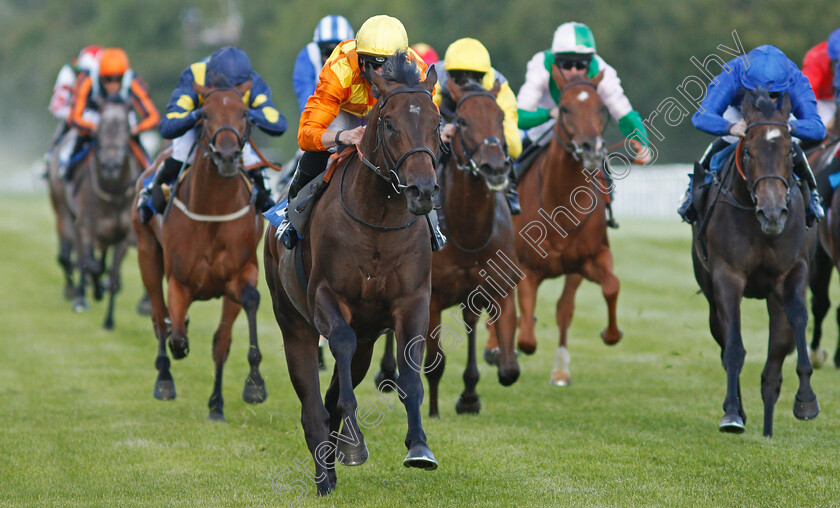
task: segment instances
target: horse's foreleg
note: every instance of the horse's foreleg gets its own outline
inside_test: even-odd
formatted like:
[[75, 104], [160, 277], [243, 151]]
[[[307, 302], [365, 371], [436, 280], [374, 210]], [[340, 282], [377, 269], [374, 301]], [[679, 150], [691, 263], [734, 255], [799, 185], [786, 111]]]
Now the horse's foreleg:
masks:
[[[516, 311], [515, 296], [512, 291], [499, 301], [499, 315], [489, 328], [495, 331], [499, 340], [499, 354], [497, 360], [499, 382], [504, 386], [509, 386], [516, 382], [520, 373], [514, 341], [516, 330]], [[464, 313], [464, 321], [469, 321], [466, 309]], [[474, 334], [474, 326], [470, 325], [473, 330]], [[479, 316], [475, 316], [476, 322]]]
[[209, 413], [208, 420], [215, 421], [225, 421], [223, 410], [224, 404], [222, 392], [223, 369], [230, 350], [232, 327], [240, 311], [243, 307], [227, 296], [224, 296], [223, 303], [221, 321], [213, 337], [213, 356], [215, 368], [213, 391], [208, 402]]
[[192, 300], [192, 296], [188, 288], [173, 278], [168, 279], [168, 299], [171, 330], [168, 340], [170, 351], [174, 359], [182, 359], [188, 355], [189, 351], [189, 343], [186, 326], [187, 312], [189, 306]]
[[76, 265], [77, 263], [78, 281], [72, 306], [75, 312], [83, 312], [89, 310], [89, 305], [86, 299], [86, 287], [88, 275], [88, 258], [93, 256], [89, 235], [82, 224], [77, 224], [75, 248], [77, 254]]
[[329, 346], [335, 360], [334, 382], [338, 382], [338, 396], [334, 406], [336, 410], [330, 416], [330, 425], [333, 430], [337, 427], [337, 421], [343, 423], [340, 436], [333, 439], [342, 441], [342, 446], [340, 459], [349, 460], [362, 457], [367, 453], [363, 435], [356, 419], [357, 403], [353, 389], [353, 360], [357, 350], [357, 338], [355, 332], [348, 324], [349, 315], [346, 319], [342, 314], [335, 296], [327, 286], [321, 286], [316, 290], [314, 319], [316, 327], [320, 334], [328, 338]]
[[555, 355], [554, 367], [551, 376], [550, 382], [556, 386], [567, 386], [570, 382], [570, 355], [567, 348], [568, 333], [573, 317], [576, 292], [583, 280], [583, 276], [578, 273], [570, 273], [565, 275], [563, 292], [556, 305], [556, 318], [559, 334], [559, 343]]
[[607, 304], [608, 314], [608, 324], [606, 329], [601, 332], [601, 337], [606, 344], [613, 345], [620, 341], [623, 335], [617, 324], [616, 308], [620, 284], [618, 279], [613, 272], [614, 267], [611, 251], [604, 245], [596, 257], [584, 263], [582, 273], [588, 279], [599, 284]]
[[726, 339], [725, 346], [723, 350], [723, 364], [727, 377], [727, 391], [723, 406], [724, 415], [720, 423], [720, 431], [739, 433], [744, 432], [745, 426], [742, 416], [742, 402], [740, 398], [740, 390], [739, 377], [744, 363], [745, 351], [741, 335], [740, 322], [740, 307], [745, 282], [742, 276], [722, 267], [713, 274], [713, 288], [717, 314]]
[[114, 328], [114, 310], [116, 294], [121, 290], [121, 264], [128, 249], [128, 241], [126, 240], [116, 245], [113, 256], [111, 269], [109, 277], [110, 281], [109, 286], [109, 296], [108, 307], [105, 320], [103, 325], [105, 329], [110, 330]]
[[58, 261], [64, 272], [64, 295], [65, 299], [72, 299], [74, 295], [73, 272], [72, 254], [73, 248], [73, 243], [72, 241], [60, 236], [59, 239], [59, 248]]
[[519, 324], [520, 328], [517, 343], [520, 350], [526, 354], [532, 354], [536, 351], [537, 345], [535, 333], [535, 310], [537, 289], [541, 280], [536, 273], [522, 267], [526, 275], [519, 283], [517, 287], [517, 292], [519, 300], [520, 315]]
[[[348, 418], [341, 419], [338, 403], [341, 388], [338, 379], [337, 368], [333, 374], [331, 382], [325, 396], [325, 405], [330, 415], [330, 440], [336, 446], [333, 450], [342, 464], [348, 466], [363, 465], [368, 458], [369, 454], [363, 435], [354, 433], [352, 424]], [[351, 375], [354, 388], [360, 384], [367, 373], [371, 363], [374, 341], [362, 341], [357, 344], [357, 348], [351, 363]], [[359, 411], [363, 415], [359, 425], [365, 428], [374, 428], [381, 422], [378, 418], [371, 421], [365, 420], [365, 416], [371, 416], [370, 412]], [[330, 458], [330, 462], [334, 462], [335, 458]], [[373, 414], [375, 418], [379, 415]]]
[[103, 247], [100, 252], [100, 257], [98, 260], [92, 252], [87, 262], [88, 266], [87, 267], [92, 279], [92, 284], [94, 292], [94, 299], [97, 301], [101, 301], [104, 295], [105, 290], [102, 278], [105, 271], [108, 247]]
[[406, 467], [414, 467], [430, 470], [436, 469], [438, 464], [427, 444], [422, 424], [420, 409], [424, 392], [420, 376], [426, 337], [429, 332], [429, 315], [426, 311], [429, 307], [429, 300], [421, 296], [400, 305], [402, 312], [395, 315], [395, 333], [397, 340], [397, 359], [400, 375], [398, 379], [398, 394], [406, 410], [408, 423], [408, 428], [405, 443], [409, 451], [403, 463]]
[[827, 352], [820, 345], [822, 333], [822, 324], [825, 317], [830, 308], [829, 287], [833, 266], [829, 255], [818, 244], [813, 266], [810, 271], [810, 287], [812, 294], [812, 311], [814, 318], [814, 325], [812, 342], [809, 350], [810, 358], [815, 369], [821, 367], [827, 359]]
[[819, 413], [819, 407], [816, 396], [810, 384], [810, 380], [813, 369], [810, 362], [806, 344], [807, 308], [804, 297], [808, 271], [806, 262], [802, 261], [793, 268], [785, 279], [783, 301], [788, 322], [793, 330], [794, 339], [798, 355], [796, 371], [800, 382], [796, 396], [793, 410], [795, 417], [801, 420], [810, 420], [816, 418]]
[[782, 366], [785, 358], [793, 344], [793, 331], [787, 321], [783, 305], [777, 295], [770, 295], [766, 301], [770, 320], [769, 325], [769, 341], [767, 361], [761, 376], [761, 388], [764, 407], [764, 436], [771, 437], [773, 432], [773, 422], [774, 408], [779, 396], [782, 380]]
[[440, 310], [436, 304], [432, 303], [429, 310], [429, 331], [425, 343], [426, 347], [425, 362], [422, 370], [426, 376], [429, 387], [429, 417], [439, 417], [439, 407], [438, 402], [439, 384], [445, 369], [446, 357], [440, 342], [442, 338], [441, 333], [445, 330], [439, 326], [441, 321]]
[[250, 371], [245, 383], [242, 395], [243, 400], [248, 403], [255, 404], [261, 403], [265, 401], [267, 397], [267, 393], [264, 381], [260, 373], [259, 368], [262, 358], [258, 343], [257, 328], [257, 311], [260, 301], [260, 294], [252, 284], [246, 284], [242, 291], [240, 299], [242, 307], [245, 311], [248, 320], [250, 345], [247, 358], [250, 366]]
[[[479, 316], [467, 308], [463, 308], [462, 313], [467, 332], [468, 348], [468, 353], [466, 365], [463, 375], [464, 389], [456, 403], [455, 409], [457, 414], [478, 414], [481, 408], [481, 404], [479, 396], [476, 391], [476, 387], [480, 377], [479, 371], [477, 366], [476, 349], [476, 332], [475, 328], [477, 324]], [[513, 337], [510, 337], [510, 345], [512, 346]], [[435, 323], [430, 322], [430, 327]]]

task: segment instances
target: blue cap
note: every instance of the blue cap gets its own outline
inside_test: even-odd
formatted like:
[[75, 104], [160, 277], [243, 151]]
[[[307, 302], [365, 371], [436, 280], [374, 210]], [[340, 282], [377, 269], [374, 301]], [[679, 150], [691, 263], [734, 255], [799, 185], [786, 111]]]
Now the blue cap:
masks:
[[792, 64], [782, 51], [771, 45], [764, 45], [750, 51], [745, 57], [748, 63], [749, 67], [745, 69], [742, 78], [742, 85], [746, 88], [752, 90], [760, 87], [766, 89], [770, 92], [779, 92], [787, 90], [793, 73]]
[[245, 52], [240, 49], [230, 46], [226, 46], [217, 50], [211, 55], [207, 64], [207, 84], [212, 87], [229, 87], [236, 86], [250, 80], [252, 71], [250, 61]]
[[832, 60], [838, 60], [838, 57], [840, 57], [840, 29], [836, 29], [836, 30], [832, 32], [828, 39], [827, 47], [829, 59]]
[[354, 38], [354, 32], [350, 24], [347, 19], [340, 15], [328, 15], [321, 19], [315, 29], [313, 39], [315, 43], [328, 42], [339, 42]]

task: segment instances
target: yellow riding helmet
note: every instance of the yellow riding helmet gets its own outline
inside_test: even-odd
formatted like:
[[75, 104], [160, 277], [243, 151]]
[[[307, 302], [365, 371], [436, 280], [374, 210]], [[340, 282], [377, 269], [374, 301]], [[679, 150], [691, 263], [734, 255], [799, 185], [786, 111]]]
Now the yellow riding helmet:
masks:
[[398, 19], [385, 15], [378, 15], [370, 18], [361, 26], [357, 33], [356, 40], [356, 53], [361, 54], [384, 57], [395, 54], [399, 50], [408, 50], [408, 39], [404, 26]]
[[455, 70], [464, 70], [485, 73], [491, 71], [491, 61], [489, 53], [485, 47], [478, 40], [471, 38], [463, 38], [454, 42], [447, 48], [444, 59], [444, 68], [446, 71]]

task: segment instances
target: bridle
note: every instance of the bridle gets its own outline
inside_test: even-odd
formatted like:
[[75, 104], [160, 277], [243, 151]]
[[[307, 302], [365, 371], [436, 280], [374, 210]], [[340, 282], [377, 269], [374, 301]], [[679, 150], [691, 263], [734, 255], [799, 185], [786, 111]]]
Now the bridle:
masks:
[[[781, 181], [785, 187], [786, 193], [786, 203], [790, 203], [790, 196], [792, 187], [790, 179], [776, 174], [770, 174], [762, 175], [753, 180], [750, 179], [744, 164], [742, 163], [744, 156], [744, 141], [745, 137], [740, 139], [736, 148], [735, 159], [735, 165], [738, 173], [747, 185], [750, 196], [754, 204], [757, 204], [756, 188], [759, 182], [766, 179], [776, 179]], [[770, 125], [782, 127], [786, 130], [790, 130], [788, 124], [784, 122], [772, 121], [759, 121], [748, 124], [745, 130], [745, 135], [751, 128], [761, 125]], [[749, 157], [749, 151], [745, 156]]]
[[397, 171], [404, 161], [410, 156], [416, 153], [426, 153], [431, 158], [433, 167], [436, 161], [436, 156], [429, 148], [424, 146], [412, 148], [404, 153], [395, 161], [382, 138], [382, 112], [389, 99], [398, 93], [423, 93], [432, 98], [431, 93], [424, 88], [413, 87], [394, 90], [381, 99], [378, 103], [378, 111], [376, 125], [376, 143], [373, 153], [381, 150], [383, 160], [384, 172], [380, 166], [375, 165], [359, 151], [360, 158], [365, 165], [391, 185], [398, 196], [408, 186], [400, 181]]
[[473, 158], [477, 153], [482, 154], [488, 149], [495, 146], [499, 147], [505, 155], [506, 163], [508, 166], [512, 164], [509, 157], [505, 144], [496, 137], [486, 137], [471, 150], [468, 149], [463, 135], [462, 122], [462, 117], [458, 116], [458, 112], [462, 104], [469, 98], [484, 96], [496, 100], [496, 96], [488, 91], [473, 91], [462, 96], [456, 105], [455, 110], [455, 123], [457, 136], [460, 143], [463, 155], [466, 160], [463, 164], [460, 160], [457, 153], [453, 150], [456, 166], [458, 170], [469, 173], [477, 177], [481, 176], [476, 163]]
[[[597, 85], [591, 81], [583, 80], [578, 80], [566, 84], [561, 90], [558, 97], [558, 114], [556, 122], [560, 127], [561, 132], [565, 134], [567, 132], [564, 121], [564, 114], [563, 109], [559, 107], [560, 103], [565, 92], [571, 87], [580, 85], [590, 87], [597, 91]], [[565, 151], [571, 155], [576, 161], [580, 161], [583, 154], [583, 148], [579, 145], [571, 138], [568, 142], [558, 135], [556, 131], [552, 128], [552, 135], [561, 145]], [[609, 116], [604, 105], [603, 110], [604, 117], [603, 128], [600, 134], [601, 138], [606, 130]]]
[[[236, 128], [228, 124], [221, 125], [208, 137], [206, 125], [202, 120], [202, 128], [199, 143], [205, 153], [205, 157], [211, 157], [218, 167], [220, 164], [218, 151], [215, 146], [216, 138], [221, 132], [230, 131], [237, 137], [237, 144], [241, 153], [250, 135], [251, 122], [246, 119], [246, 126], [244, 135], [239, 132]], [[205, 98], [219, 91], [232, 91], [236, 93], [241, 101], [243, 96], [239, 91], [234, 88], [214, 88], [204, 96]]]

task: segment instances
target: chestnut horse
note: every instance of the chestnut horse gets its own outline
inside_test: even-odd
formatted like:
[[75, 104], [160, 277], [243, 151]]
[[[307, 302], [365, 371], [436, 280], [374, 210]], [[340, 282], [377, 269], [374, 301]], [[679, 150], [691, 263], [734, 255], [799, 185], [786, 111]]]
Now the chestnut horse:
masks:
[[[430, 96], [437, 79], [433, 69], [422, 82], [419, 70], [401, 51], [384, 62], [381, 76], [371, 72], [371, 86], [379, 98], [369, 117], [369, 122], [359, 146], [360, 156], [350, 156], [337, 167], [333, 181], [313, 208], [309, 222], [295, 251], [286, 250], [275, 237], [276, 228], [270, 226], [265, 233], [264, 263], [276, 319], [281, 329], [290, 378], [302, 405], [301, 417], [306, 443], [315, 460], [315, 475], [319, 496], [336, 489], [335, 460], [347, 465], [359, 465], [367, 459], [368, 451], [357, 420], [357, 402], [353, 389], [362, 381], [370, 365], [374, 342], [384, 329], [395, 330], [400, 375], [396, 388], [409, 416], [404, 466], [433, 469], [438, 465], [426, 442], [420, 411], [423, 394], [421, 378], [424, 338], [428, 330], [432, 256], [429, 227], [424, 216], [432, 210], [434, 196], [439, 192], [433, 165], [439, 144], [439, 114]], [[332, 380], [322, 402], [318, 368], [319, 334], [327, 338], [335, 363]], [[308, 282], [304, 290], [298, 280], [295, 267], [296, 249], [301, 249], [303, 270]], [[372, 423], [360, 416], [361, 425], [371, 429]]]
[[[445, 352], [450, 351], [460, 343], [462, 335], [441, 323], [441, 311], [458, 304], [467, 334], [467, 365], [463, 375], [465, 388], [455, 406], [457, 414], [480, 412], [481, 404], [475, 389], [479, 379], [476, 355], [475, 328], [482, 310], [486, 308], [502, 346], [496, 361], [500, 383], [508, 387], [518, 379], [519, 371], [514, 344], [516, 314], [513, 288], [521, 276], [514, 247], [513, 225], [509, 209], [502, 193], [509, 184], [510, 161], [504, 147], [503, 112], [496, 102], [500, 83], [488, 92], [476, 83], [469, 83], [462, 88], [450, 80], [448, 86], [454, 105], [456, 133], [452, 141], [452, 153], [445, 166], [438, 170], [442, 196], [441, 224], [448, 239], [448, 247], [433, 255], [430, 321], [424, 370], [429, 383], [430, 417], [439, 416], [438, 388], [446, 362]], [[391, 360], [382, 362], [383, 369], [377, 380], [395, 378], [392, 355]]]
[[[613, 261], [607, 236], [606, 203], [607, 190], [599, 178], [606, 156], [603, 134], [607, 124], [607, 111], [597, 92], [597, 88], [603, 77], [602, 71], [591, 80], [567, 81], [558, 67], [552, 66], [552, 76], [560, 89], [559, 114], [549, 146], [537, 157], [518, 185], [523, 213], [514, 217], [514, 227], [519, 233], [516, 238], [516, 251], [525, 276], [518, 286], [520, 312], [518, 346], [525, 354], [532, 354], [537, 348], [534, 312], [538, 285], [544, 280], [566, 274], [564, 289], [556, 308], [556, 319], [560, 336], [551, 383], [559, 387], [570, 384], [570, 356], [567, 349], [568, 329], [572, 319], [575, 294], [584, 277], [601, 285], [608, 309], [608, 326], [600, 335], [607, 345], [616, 344], [623, 336], [616, 323], [616, 304], [620, 282], [613, 273]], [[491, 329], [487, 348], [490, 352], [499, 345]]]
[[[796, 370], [799, 377], [799, 389], [795, 397], [793, 411], [796, 418], [809, 421], [819, 414], [819, 405], [810, 384], [812, 369], [808, 356], [805, 333], [808, 315], [804, 294], [808, 281], [808, 262], [816, 245], [815, 229], [806, 230], [804, 200], [792, 173], [792, 143], [788, 122], [791, 106], [789, 95], [784, 94], [780, 108], [763, 88], [745, 93], [741, 110], [748, 127], [732, 158], [712, 183], [710, 197], [703, 209], [703, 224], [693, 224], [692, 257], [696, 279], [709, 304], [709, 321], [711, 332], [721, 349], [721, 357], [727, 380], [720, 431], [740, 433], [745, 430], [746, 417], [741, 398], [740, 375], [745, 356], [740, 323], [740, 307], [743, 297], [765, 299], [769, 316], [769, 340], [767, 360], [761, 378], [761, 388], [764, 405], [764, 436], [772, 436], [774, 406], [779, 396], [782, 379], [782, 363], [795, 344], [798, 355]], [[695, 190], [704, 177], [698, 163], [695, 167]]]
[[[231, 329], [241, 309], [245, 309], [249, 325], [250, 347], [247, 357], [251, 368], [242, 396], [247, 403], [262, 403], [266, 397], [265, 385], [259, 371], [261, 356], [257, 342], [256, 315], [260, 297], [256, 288], [258, 277], [256, 250], [262, 230], [262, 216], [254, 209], [251, 188], [241, 168], [242, 151], [249, 132], [247, 108], [242, 98], [252, 85], [249, 81], [234, 88], [209, 88], [195, 85], [195, 89], [203, 98], [204, 117], [197, 137], [195, 162], [172, 196], [166, 214], [157, 216], [146, 226], [140, 222], [135, 207], [131, 218], [137, 234], [138, 258], [142, 279], [151, 301], [153, 326], [158, 345], [156, 367], [159, 372], [153, 395], [160, 400], [174, 399], [176, 395], [166, 348], [167, 337], [172, 357], [180, 360], [188, 354], [187, 311], [192, 301], [223, 297], [221, 321], [213, 337], [213, 357], [215, 364], [215, 382], [209, 402], [209, 419], [223, 421], [222, 374], [231, 343]], [[168, 298], [164, 301], [162, 280], [166, 275]], [[145, 171], [144, 176], [151, 175], [156, 164]]]
[[[118, 100], [99, 100], [100, 119], [92, 150], [75, 173], [74, 184], [75, 194], [71, 199], [71, 209], [75, 206], [75, 241], [72, 249], [76, 252], [76, 268], [78, 276], [73, 301], [73, 309], [79, 313], [89, 308], [86, 296], [86, 286], [89, 278], [94, 288], [94, 299], [101, 300], [105, 289], [101, 279], [108, 268], [108, 306], [103, 327], [109, 330], [113, 328], [115, 298], [120, 289], [121, 264], [130, 244], [132, 230], [130, 220], [131, 204], [135, 194], [134, 184], [140, 172], [137, 161], [132, 154], [129, 115], [131, 105]], [[106, 263], [106, 255], [110, 249], [113, 253], [110, 263]]]

